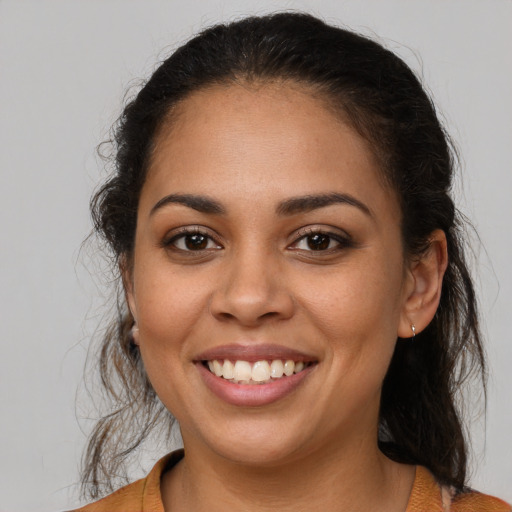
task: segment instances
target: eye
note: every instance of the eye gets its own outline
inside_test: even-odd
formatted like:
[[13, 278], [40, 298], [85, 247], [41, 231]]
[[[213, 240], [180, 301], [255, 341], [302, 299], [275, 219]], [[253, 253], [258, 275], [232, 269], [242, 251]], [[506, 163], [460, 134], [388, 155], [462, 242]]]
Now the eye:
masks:
[[188, 252], [196, 252], [214, 249], [221, 249], [222, 247], [208, 234], [195, 230], [183, 230], [178, 234], [165, 241], [164, 245], [167, 247], [171, 247], [178, 250]]
[[309, 230], [306, 234], [297, 239], [291, 246], [293, 249], [311, 252], [330, 252], [350, 246], [351, 244], [349, 237], [338, 234], [316, 230]]
[[323, 233], [315, 233], [302, 238], [296, 245], [296, 248], [304, 250], [304, 249], [308, 250], [319, 251], [330, 249], [333, 245], [335, 246], [337, 242], [328, 235]]

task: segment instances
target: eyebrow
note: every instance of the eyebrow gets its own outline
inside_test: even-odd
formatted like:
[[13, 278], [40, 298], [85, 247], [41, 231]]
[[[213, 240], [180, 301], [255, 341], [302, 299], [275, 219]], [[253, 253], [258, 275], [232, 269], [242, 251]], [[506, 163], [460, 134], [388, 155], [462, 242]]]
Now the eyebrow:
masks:
[[158, 210], [169, 204], [180, 204], [186, 206], [202, 213], [211, 214], [225, 214], [226, 212], [223, 206], [218, 202], [206, 196], [186, 194], [170, 194], [159, 200], [151, 209], [150, 216], [154, 214]]
[[[356, 207], [368, 216], [373, 217], [369, 208], [363, 203], [354, 197], [348, 194], [336, 193], [327, 193], [323, 194], [309, 195], [296, 197], [285, 200], [278, 204], [276, 211], [279, 216], [288, 216], [300, 213], [303, 213], [335, 204], [344, 204]], [[202, 213], [222, 215], [226, 213], [226, 209], [217, 201], [206, 196], [187, 194], [170, 194], [159, 200], [151, 209], [150, 216], [160, 209], [169, 204], [180, 204], [193, 209]]]
[[335, 193], [325, 193], [327, 194], [307, 195], [288, 199], [280, 203], [276, 210], [279, 215], [285, 216], [308, 212], [317, 209], [329, 206], [335, 204], [345, 204], [356, 207], [368, 216], [373, 217], [370, 209], [362, 202], [349, 194]]

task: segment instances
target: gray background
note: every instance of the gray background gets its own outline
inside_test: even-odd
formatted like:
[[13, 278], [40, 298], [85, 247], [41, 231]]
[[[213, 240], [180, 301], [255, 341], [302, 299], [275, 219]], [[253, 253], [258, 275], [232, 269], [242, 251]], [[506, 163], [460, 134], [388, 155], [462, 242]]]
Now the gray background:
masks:
[[[101, 266], [91, 264], [97, 257], [92, 250], [80, 252], [80, 245], [90, 229], [87, 201], [103, 170], [94, 150], [118, 115], [126, 86], [133, 80], [147, 75], [174, 44], [181, 43], [203, 26], [247, 14], [285, 8], [303, 9], [369, 34], [375, 34], [422, 74], [464, 156], [464, 184], [457, 183], [456, 192], [462, 209], [475, 222], [482, 244], [472, 244], [478, 257], [476, 266], [491, 372], [486, 428], [483, 415], [470, 426], [475, 450], [472, 485], [512, 501], [512, 413], [510, 408], [512, 348], [510, 329], [510, 306], [512, 299], [511, 240], [512, 84], [510, 49], [512, 45], [512, 3], [507, 0], [363, 0], [274, 1], [250, 0], [173, 1], [139, 0], [38, 1], [0, 0], [0, 193], [1, 243], [0, 262], [1, 358], [0, 510], [15, 512], [46, 511], [77, 505], [77, 467], [90, 423], [89, 399], [80, 384], [89, 340], [102, 315], [106, 292], [95, 284], [101, 277]], [[145, 453], [141, 466], [150, 466], [152, 453]]]

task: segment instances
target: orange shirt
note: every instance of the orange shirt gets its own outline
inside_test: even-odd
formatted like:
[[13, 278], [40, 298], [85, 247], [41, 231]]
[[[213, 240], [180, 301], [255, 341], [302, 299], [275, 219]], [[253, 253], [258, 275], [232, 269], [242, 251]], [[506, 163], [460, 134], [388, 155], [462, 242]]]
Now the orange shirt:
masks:
[[[407, 507], [406, 512], [512, 512], [512, 507], [500, 499], [476, 492], [472, 492], [456, 496], [450, 504], [450, 494], [439, 486], [429, 471], [425, 467], [417, 466], [415, 479]], [[179, 450], [170, 454], [158, 461], [146, 478], [141, 479], [120, 489], [100, 500], [74, 511], [75, 512], [164, 512], [160, 491], [160, 481], [162, 473], [176, 464], [183, 456], [183, 451]]]

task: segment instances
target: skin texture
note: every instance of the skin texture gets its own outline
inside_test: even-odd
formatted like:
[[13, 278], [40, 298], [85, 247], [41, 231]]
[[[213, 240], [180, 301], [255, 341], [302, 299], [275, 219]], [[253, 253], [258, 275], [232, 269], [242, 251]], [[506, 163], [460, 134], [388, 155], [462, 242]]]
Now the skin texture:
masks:
[[[179, 421], [187, 457], [162, 480], [163, 503], [169, 510], [271, 510], [340, 510], [340, 504], [352, 510], [405, 510], [415, 469], [389, 461], [376, 447], [380, 389], [398, 336], [408, 338], [414, 322], [417, 334], [431, 321], [437, 306], [447, 257], [443, 233], [433, 232], [431, 248], [420, 258], [405, 258], [400, 229], [400, 209], [393, 191], [385, 186], [369, 144], [303, 89], [284, 84], [258, 86], [219, 86], [194, 93], [179, 105], [171, 126], [161, 128], [147, 179], [140, 198], [133, 264], [124, 273], [128, 301], [139, 328], [137, 340], [148, 375], [160, 399]], [[298, 388], [278, 401], [257, 408], [230, 405], [212, 393], [201, 377], [196, 364], [199, 353], [225, 344], [254, 345], [270, 343], [298, 350], [318, 362]], [[285, 214], [278, 211], [279, 205], [291, 198], [332, 193], [349, 195], [365, 207], [342, 203]], [[219, 204], [223, 213], [207, 213], [173, 202], [154, 208], [169, 193], [205, 196]], [[188, 250], [184, 229], [206, 236], [203, 250]], [[326, 250], [311, 250], [311, 233], [329, 233]]]

